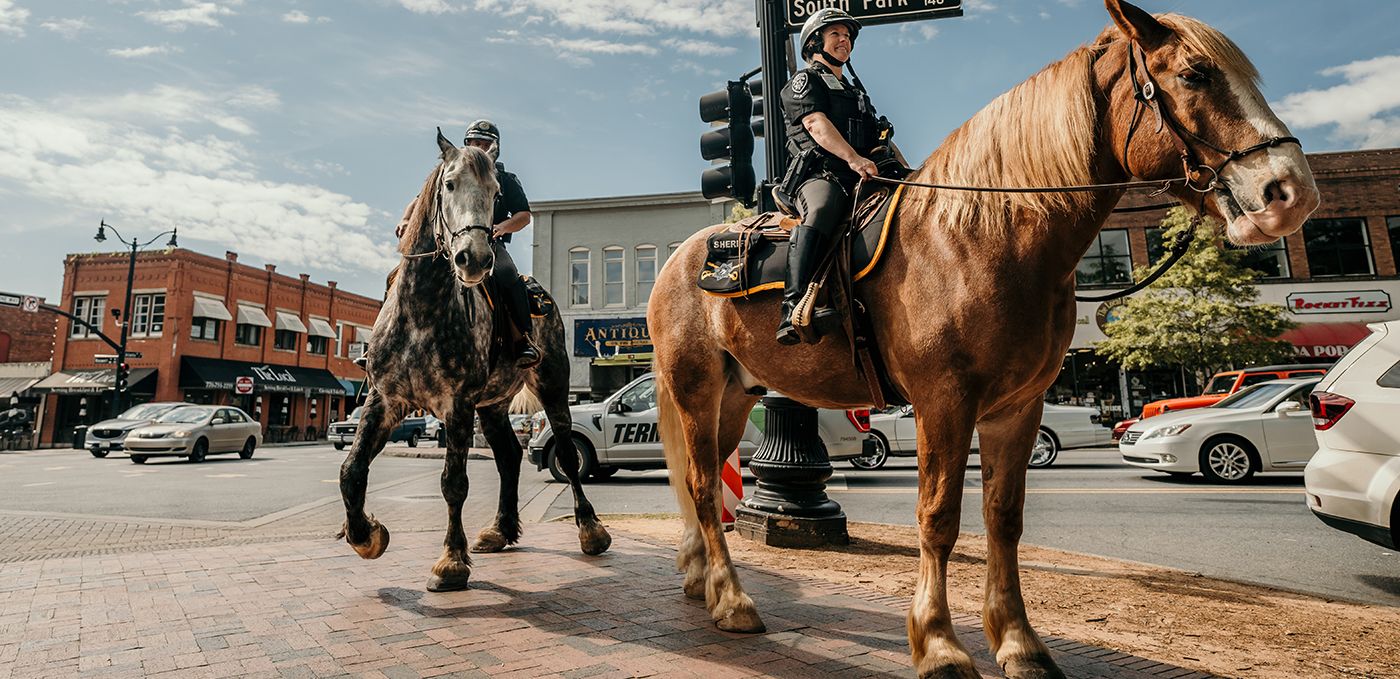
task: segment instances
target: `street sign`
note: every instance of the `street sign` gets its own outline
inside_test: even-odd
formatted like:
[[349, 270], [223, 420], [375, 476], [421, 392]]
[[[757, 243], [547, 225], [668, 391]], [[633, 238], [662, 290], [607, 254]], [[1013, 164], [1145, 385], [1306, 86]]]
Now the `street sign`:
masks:
[[251, 394], [253, 392], [254, 384], [253, 378], [249, 376], [238, 376], [235, 381], [235, 393], [241, 395]]
[[4, 306], [19, 307], [22, 303], [23, 300], [22, 296], [8, 293], [0, 293], [0, 306]]
[[834, 8], [846, 11], [865, 26], [929, 19], [957, 17], [963, 15], [961, 0], [782, 0], [787, 25], [790, 31], [798, 31], [806, 20], [819, 9]]
[[98, 354], [94, 356], [93, 360], [95, 364], [117, 364], [117, 356], [113, 354]]
[[142, 352], [136, 351], [131, 351], [129, 350], [125, 352], [126, 359], [138, 359], [143, 358]]
[[40, 302], [38, 297], [32, 296], [24, 296], [22, 302], [21, 307], [23, 311], [33, 313], [37, 312], [39, 309]]

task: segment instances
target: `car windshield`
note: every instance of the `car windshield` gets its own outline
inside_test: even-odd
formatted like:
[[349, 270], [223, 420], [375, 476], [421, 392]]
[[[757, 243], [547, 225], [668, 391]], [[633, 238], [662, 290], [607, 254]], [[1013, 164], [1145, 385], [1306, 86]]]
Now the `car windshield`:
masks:
[[1204, 395], [1213, 395], [1228, 394], [1230, 390], [1237, 378], [1239, 374], [1230, 374], [1226, 375], [1218, 375], [1212, 378], [1204, 391]]
[[1277, 396], [1295, 385], [1288, 383], [1271, 382], [1255, 385], [1242, 390], [1211, 406], [1215, 408], [1236, 409], [1246, 409], [1263, 406]]
[[171, 410], [180, 407], [184, 407], [180, 404], [142, 404], [131, 408], [121, 414], [118, 419], [129, 420], [145, 420], [154, 419]]
[[211, 407], [197, 406], [184, 406], [172, 410], [158, 417], [155, 421], [163, 423], [181, 423], [185, 424], [198, 423], [208, 419], [213, 411]]
[[361, 419], [363, 413], [364, 407], [360, 406], [355, 408], [346, 419], [350, 420], [356, 420]]

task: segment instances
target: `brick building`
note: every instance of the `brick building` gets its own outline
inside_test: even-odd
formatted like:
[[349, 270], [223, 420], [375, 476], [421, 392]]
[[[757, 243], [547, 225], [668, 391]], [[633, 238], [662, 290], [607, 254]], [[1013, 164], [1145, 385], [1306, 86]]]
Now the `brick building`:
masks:
[[[1258, 280], [1261, 302], [1284, 305], [1299, 327], [1283, 335], [1295, 345], [1298, 362], [1331, 363], [1367, 334], [1366, 323], [1399, 319], [1395, 304], [1400, 295], [1400, 280], [1396, 264], [1400, 256], [1400, 149], [1308, 154], [1309, 163], [1322, 196], [1321, 205], [1301, 231], [1269, 246], [1246, 253], [1245, 264], [1263, 273]], [[1052, 397], [1068, 402], [1101, 405], [1117, 416], [1137, 413], [1146, 401], [1183, 395], [1198, 388], [1177, 371], [1125, 371], [1092, 349], [1104, 336], [1101, 325], [1111, 321], [1111, 304], [1079, 303], [1075, 339]], [[1081, 262], [1077, 284], [1081, 290], [1104, 291], [1127, 286], [1134, 268], [1147, 268], [1165, 252], [1160, 224], [1166, 210], [1114, 214]], [[1121, 206], [1152, 204], [1161, 200], [1130, 195]]]
[[[0, 363], [25, 362], [46, 362], [50, 360], [54, 347], [54, 326], [55, 320], [53, 314], [27, 312], [16, 306], [0, 305]], [[40, 303], [47, 303], [43, 298], [39, 298]], [[17, 298], [22, 296], [18, 295], [9, 295]]]
[[[129, 405], [153, 400], [237, 405], [261, 422], [268, 440], [323, 435], [326, 423], [339, 419], [349, 410], [365, 373], [351, 362], [362, 350], [379, 311], [380, 300], [340, 291], [335, 283], [314, 284], [305, 273], [295, 278], [277, 273], [274, 264], [259, 268], [238, 263], [236, 252], [217, 258], [182, 249], [138, 253], [132, 288], [132, 310], [128, 349], [142, 355], [130, 360]], [[116, 352], [81, 325], [60, 317], [54, 337], [53, 374], [31, 388], [44, 396], [40, 445], [69, 443], [76, 426], [91, 424], [111, 415], [115, 367], [97, 362], [97, 356]], [[125, 253], [71, 254], [65, 260], [61, 307], [97, 326], [114, 341], [121, 335], [116, 315], [124, 304], [129, 256]], [[240, 376], [253, 378], [252, 394], [236, 395], [233, 384]]]

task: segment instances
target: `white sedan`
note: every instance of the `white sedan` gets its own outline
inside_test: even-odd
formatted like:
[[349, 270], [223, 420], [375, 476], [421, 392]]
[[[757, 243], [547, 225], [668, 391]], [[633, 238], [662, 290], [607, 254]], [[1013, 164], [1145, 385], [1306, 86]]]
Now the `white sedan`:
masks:
[[1308, 398], [1319, 377], [1307, 377], [1264, 382], [1245, 389], [1209, 407], [1162, 414], [1136, 423], [1127, 430], [1120, 441], [1120, 450], [1125, 464], [1184, 477], [1199, 472], [1209, 480], [1221, 483], [1242, 483], [1258, 472], [1281, 471], [1302, 471], [1317, 450]]
[[[1101, 424], [1099, 410], [1089, 407], [1067, 406], [1045, 403], [1041, 423], [1030, 461], [1030, 467], [1048, 467], [1055, 461], [1061, 449], [1111, 445], [1111, 430]], [[912, 406], [904, 406], [888, 413], [872, 413], [870, 417], [871, 435], [875, 445], [869, 455], [850, 460], [853, 466], [860, 469], [876, 469], [882, 467], [890, 456], [912, 456], [917, 454], [917, 430]], [[971, 447], [974, 451], [980, 448], [978, 437], [974, 431]]]

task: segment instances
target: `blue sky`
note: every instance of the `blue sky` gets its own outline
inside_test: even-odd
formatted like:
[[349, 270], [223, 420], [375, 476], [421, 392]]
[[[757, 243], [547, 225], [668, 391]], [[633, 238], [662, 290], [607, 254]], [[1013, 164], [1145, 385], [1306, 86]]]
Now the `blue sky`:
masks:
[[[101, 218], [130, 235], [148, 236], [177, 225], [182, 246], [218, 256], [232, 249], [248, 264], [274, 263], [288, 276], [303, 272], [361, 294], [379, 296], [384, 275], [394, 264], [392, 226], [436, 160], [435, 126], [457, 141], [468, 121], [491, 117], [503, 128], [504, 159], [535, 200], [695, 190], [706, 162], [699, 158], [697, 98], [759, 63], [752, 0], [0, 0], [0, 291], [59, 297], [64, 253], [102, 251], [91, 239]], [[1227, 32], [1253, 58], [1264, 78], [1264, 94], [1310, 152], [1400, 146], [1400, 4], [1391, 0], [1143, 0], [1144, 9], [1193, 15]], [[1097, 34], [1109, 19], [1095, 0], [965, 1], [965, 17], [867, 28], [853, 58], [877, 105], [898, 127], [897, 139], [911, 158], [924, 158], [944, 136], [993, 97]], [[528, 233], [512, 249], [528, 270]]]

